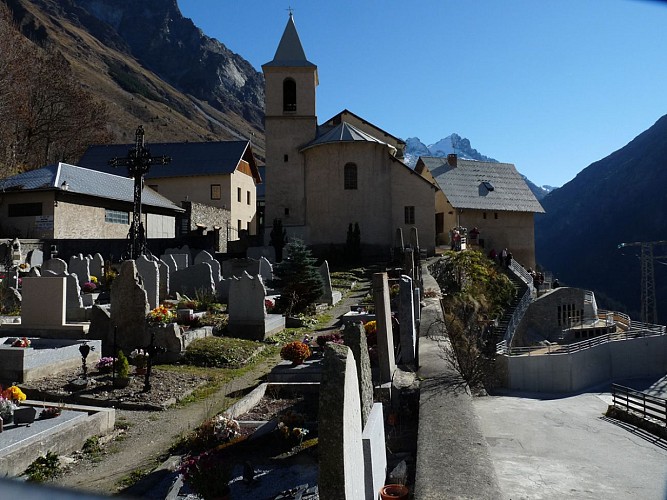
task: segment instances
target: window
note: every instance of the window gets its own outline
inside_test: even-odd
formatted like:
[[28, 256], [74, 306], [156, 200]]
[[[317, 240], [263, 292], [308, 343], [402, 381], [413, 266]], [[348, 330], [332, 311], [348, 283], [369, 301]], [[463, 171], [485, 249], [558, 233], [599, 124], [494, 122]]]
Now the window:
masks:
[[485, 212], [483, 212], [483, 219], [487, 219], [487, 213]]
[[284, 154], [284, 162], [288, 162], [288, 154]]
[[498, 219], [498, 213], [496, 212], [494, 212], [494, 219]]
[[347, 163], [344, 168], [344, 189], [349, 190], [356, 190], [358, 185], [357, 182], [357, 166], [352, 163]]
[[105, 209], [105, 222], [109, 223], [122, 224], [129, 224], [129, 212], [122, 211], [109, 209]]
[[413, 206], [405, 206], [405, 224], [415, 224], [415, 207]]
[[247, 205], [251, 205], [251, 192], [249, 191], [247, 191]]
[[240, 202], [241, 202], [242, 195], [242, 191], [240, 187], [238, 187], [237, 190], [237, 201]]
[[42, 202], [36, 203], [28, 203], [8, 204], [8, 217], [38, 216], [43, 215], [42, 210]]
[[239, 233], [242, 229], [242, 220], [237, 220], [237, 229]]
[[284, 214], [285, 216], [289, 216], [289, 208], [286, 207], [284, 210]]
[[283, 112], [294, 112], [297, 110], [296, 91], [296, 83], [292, 78], [288, 78], [283, 81]]
[[212, 200], [220, 200], [221, 198], [221, 185], [219, 184], [212, 184], [210, 187], [210, 195]]

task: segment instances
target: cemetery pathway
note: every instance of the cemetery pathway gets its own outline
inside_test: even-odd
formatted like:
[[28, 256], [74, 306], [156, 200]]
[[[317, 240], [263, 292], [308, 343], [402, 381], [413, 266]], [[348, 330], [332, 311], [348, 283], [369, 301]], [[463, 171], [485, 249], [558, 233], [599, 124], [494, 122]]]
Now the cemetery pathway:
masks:
[[[81, 460], [71, 465], [68, 472], [56, 480], [55, 484], [69, 488], [105, 494], [113, 494], [119, 490], [121, 481], [136, 473], [149, 472], [158, 466], [168, 450], [179, 436], [195, 428], [204, 420], [227, 408], [231, 403], [229, 395], [257, 386], [263, 378], [280, 360], [278, 355], [267, 359], [240, 377], [233, 379], [207, 399], [195, 402], [183, 407], [173, 407], [161, 412], [116, 410], [116, 422], [129, 422], [130, 425], [123, 439], [113, 441], [107, 445], [110, 452], [102, 455], [96, 463], [87, 459]], [[320, 335], [339, 327], [339, 318], [368, 293], [370, 282], [360, 281], [355, 289], [329, 311], [331, 318], [328, 322], [318, 327], [313, 333]]]

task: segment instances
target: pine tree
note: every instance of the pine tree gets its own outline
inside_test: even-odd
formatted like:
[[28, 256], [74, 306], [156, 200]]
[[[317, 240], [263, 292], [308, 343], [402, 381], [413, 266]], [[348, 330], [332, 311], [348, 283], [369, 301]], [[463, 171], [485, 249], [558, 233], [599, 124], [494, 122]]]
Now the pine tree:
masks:
[[288, 257], [276, 266], [276, 274], [281, 278], [283, 286], [278, 306], [289, 314], [303, 312], [323, 294], [323, 281], [318, 269], [315, 265], [316, 261], [312, 256], [310, 251], [301, 240], [295, 239], [287, 244]]

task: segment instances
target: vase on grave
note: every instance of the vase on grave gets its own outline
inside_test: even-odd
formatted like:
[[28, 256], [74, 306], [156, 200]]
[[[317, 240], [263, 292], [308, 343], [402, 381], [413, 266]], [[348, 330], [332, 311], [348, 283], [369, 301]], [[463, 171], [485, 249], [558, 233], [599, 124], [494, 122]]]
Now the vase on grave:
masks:
[[83, 293], [82, 296], [82, 300], [83, 306], [92, 306], [98, 298], [100, 294], [101, 293], [95, 292], [91, 292], [93, 293]]
[[409, 491], [405, 485], [398, 484], [391, 484], [383, 486], [380, 490], [380, 496], [382, 500], [408, 500]]
[[9, 424], [13, 422], [13, 413], [14, 409], [10, 408], [1, 413], [0, 412], [0, 417], [3, 421], [3, 425], [5, 425]]

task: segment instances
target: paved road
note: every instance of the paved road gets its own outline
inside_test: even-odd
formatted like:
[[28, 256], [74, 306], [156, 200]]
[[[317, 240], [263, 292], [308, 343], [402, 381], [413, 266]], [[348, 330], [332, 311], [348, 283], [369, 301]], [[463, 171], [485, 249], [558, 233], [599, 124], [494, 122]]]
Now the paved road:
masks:
[[[512, 500], [527, 499], [616, 499], [667, 500], [667, 442], [631, 426], [603, 417], [612, 396], [607, 392], [593, 392], [570, 397], [554, 399], [539, 399], [542, 395], [519, 394], [475, 398], [473, 403], [480, 422], [481, 430], [488, 444], [503, 498]], [[653, 384], [653, 388], [665, 387], [664, 380]]]

